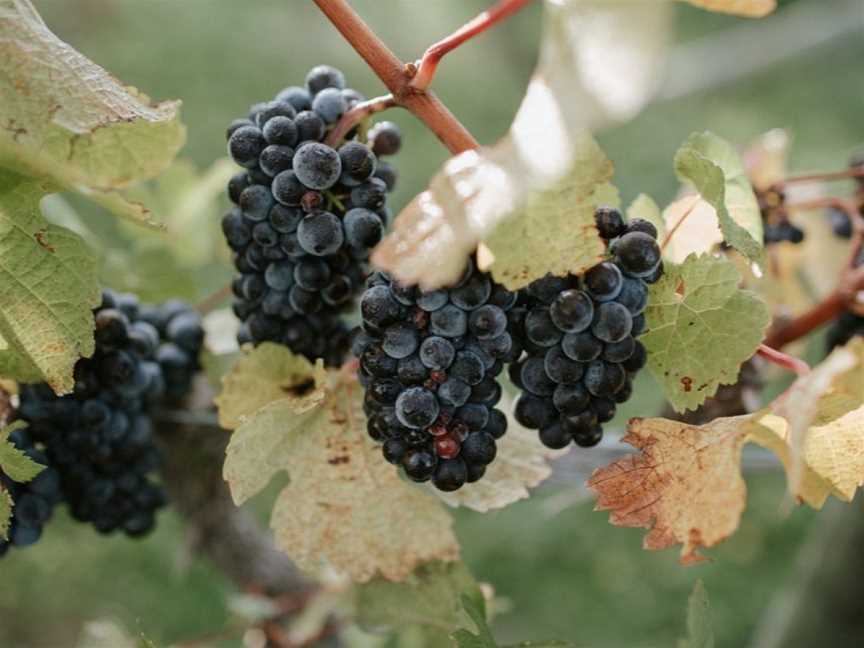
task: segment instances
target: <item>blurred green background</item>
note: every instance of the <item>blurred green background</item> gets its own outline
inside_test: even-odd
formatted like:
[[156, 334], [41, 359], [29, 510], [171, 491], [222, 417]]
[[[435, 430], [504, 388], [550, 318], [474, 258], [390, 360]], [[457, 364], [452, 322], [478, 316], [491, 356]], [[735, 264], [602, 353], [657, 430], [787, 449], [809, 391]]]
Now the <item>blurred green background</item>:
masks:
[[[511, 606], [496, 619], [494, 630], [502, 642], [551, 637], [570, 640], [581, 646], [672, 646], [683, 633], [686, 598], [696, 578], [704, 578], [711, 600], [718, 647], [746, 646], [773, 596], [790, 587], [793, 566], [817, 515], [805, 510], [786, 511], [783, 475], [772, 471], [749, 475], [750, 500], [740, 531], [711, 554], [716, 561], [696, 568], [679, 568], [674, 551], [658, 554], [641, 551], [642, 531], [613, 528], [579, 493], [578, 476], [559, 473], [531, 500], [489, 515], [457, 514], [465, 559], [479, 579], [489, 582]], [[819, 26], [805, 19], [787, 24], [788, 12], [817, 8], [818, 0], [786, 1], [780, 13], [757, 24], [675, 5], [675, 88], [707, 83], [709, 88], [653, 104], [632, 122], [599, 134], [600, 141], [617, 166], [616, 181], [625, 204], [644, 191], [664, 205], [678, 190], [670, 162], [676, 148], [692, 131], [709, 129], [741, 145], [770, 128], [785, 127], [793, 134], [792, 167], [838, 169], [864, 137], [862, 72], [864, 40], [838, 17], [821, 45], [795, 51]], [[351, 85], [370, 97], [383, 91], [382, 86], [309, 1], [143, 0], [34, 0], [49, 26], [62, 38], [123, 80], [158, 99], [181, 98], [189, 136], [184, 155], [203, 169], [224, 154], [224, 126], [254, 102], [268, 98], [284, 86], [301, 82], [308, 68], [323, 61], [344, 69]], [[85, 619], [115, 618], [162, 644], [217, 632], [230, 620], [225, 601], [232, 587], [204, 561], [185, 553], [182, 523], [170, 512], [163, 514], [157, 533], [142, 542], [102, 537], [62, 517], [49, 527], [44, 541], [27, 551], [13, 552], [0, 563], [0, 648], [72, 647]], [[434, 89], [482, 143], [492, 143], [507, 130], [535, 62], [541, 11], [539, 3], [446, 58]], [[354, 5], [398, 55], [408, 60], [489, 4], [484, 0], [355, 0]], [[396, 160], [401, 175], [393, 206], [396, 212], [421, 189], [448, 154], [411, 115], [393, 110], [407, 143]], [[748, 39], [758, 56], [733, 47], [714, 49], [720, 56], [698, 56], [695, 46], [755, 27]], [[224, 263], [182, 287], [186, 297], [198, 298], [227, 281], [231, 269]], [[710, 80], [738, 66], [774, 58], [776, 42], [792, 49], [773, 64], [728, 84], [716, 85]], [[654, 387], [646, 379], [623, 416], [654, 414], [660, 408]], [[98, 234], [116, 226], [90, 218], [87, 224]], [[218, 233], [218, 214], [213, 215], [212, 232]]]

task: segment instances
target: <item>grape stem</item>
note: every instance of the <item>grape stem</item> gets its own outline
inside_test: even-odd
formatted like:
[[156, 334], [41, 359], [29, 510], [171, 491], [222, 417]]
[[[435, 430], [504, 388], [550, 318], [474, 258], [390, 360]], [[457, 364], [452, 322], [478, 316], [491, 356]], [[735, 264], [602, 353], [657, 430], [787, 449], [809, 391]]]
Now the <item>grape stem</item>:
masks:
[[822, 182], [841, 180], [851, 178], [864, 178], [864, 169], [858, 167], [855, 167], [839, 171], [796, 175], [785, 178], [772, 184], [771, 188], [775, 189], [781, 187], [791, 184], [799, 183]]
[[223, 286], [205, 297], [195, 304], [195, 309], [199, 314], [203, 316], [208, 314], [217, 308], [232, 295], [232, 286], [230, 283]]
[[467, 41], [484, 32], [499, 22], [513, 15], [533, 0], [499, 0], [496, 4], [478, 15], [451, 34], [430, 46], [416, 65], [417, 70], [409, 85], [418, 90], [426, 90], [431, 84], [440, 61], [446, 54], [454, 50]]
[[359, 123], [368, 117], [374, 114], [396, 106], [396, 102], [392, 94], [387, 94], [357, 104], [343, 115], [328, 134], [325, 143], [330, 146], [336, 148], [348, 133]]
[[800, 376], [809, 373], [810, 369], [807, 363], [800, 359], [777, 350], [765, 344], [761, 344], [757, 351], [757, 355], [776, 365], [793, 372]]
[[431, 91], [412, 88], [410, 82], [416, 70], [413, 64], [406, 66], [358, 15], [346, 0], [314, 0], [318, 7], [384, 84], [392, 95], [394, 104], [405, 108], [423, 122], [454, 155], [476, 148], [480, 145], [464, 126]]

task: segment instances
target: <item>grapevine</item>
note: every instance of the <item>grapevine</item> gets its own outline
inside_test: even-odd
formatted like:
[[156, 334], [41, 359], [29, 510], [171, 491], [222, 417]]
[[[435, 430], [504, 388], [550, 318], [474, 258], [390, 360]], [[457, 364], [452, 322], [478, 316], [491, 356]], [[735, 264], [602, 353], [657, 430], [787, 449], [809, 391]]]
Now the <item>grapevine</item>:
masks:
[[[172, 537], [175, 518], [184, 524], [190, 555], [210, 560], [238, 589], [225, 630], [175, 644], [239, 643], [271, 648], [366, 644], [500, 648], [488, 624], [509, 591], [495, 593], [465, 564], [466, 516], [452, 516], [454, 507], [487, 514], [578, 476], [587, 485], [540, 500], [544, 511], [563, 515], [590, 493], [612, 525], [645, 528], [644, 549], [680, 548], [679, 562], [690, 566], [738, 530], [749, 496], [744, 473], [758, 461], [784, 476], [790, 500], [819, 510], [829, 497], [851, 502], [864, 480], [864, 154], [854, 153], [839, 169], [797, 173], [786, 135], [772, 130], [747, 149], [708, 130], [689, 134], [670, 161], [668, 202], [629, 193], [620, 162], [591, 132], [623, 122], [677, 85], [656, 93], [672, 23], [662, 4], [496, 0], [466, 23], [416, 46], [414, 59], [401, 60], [348, 0], [316, 0], [307, 8], [274, 8], [294, 21], [279, 53], [294, 66], [307, 12], [342, 40], [378, 79], [357, 91], [345, 77], [362, 78], [338, 52], [303, 50], [313, 67], [261, 102], [295, 73], [249, 75], [248, 111], [199, 142], [224, 151], [203, 170], [177, 157], [187, 136], [178, 101], [157, 102], [115, 78], [49, 31], [30, 0], [0, 2], [0, 309], [0, 556], [11, 573], [26, 563], [38, 568], [63, 527], [116, 536], [128, 546]], [[433, 90], [445, 60], [508, 19], [532, 19], [544, 13], [536, 67], [517, 108], [487, 72], [509, 63], [501, 56], [473, 60], [461, 70], [498, 139], [477, 137]], [[708, 596], [698, 583], [691, 598], [684, 645], [714, 645], [703, 618]], [[685, 0], [694, 7], [759, 18], [775, 9], [773, 0]], [[439, 140], [431, 149], [391, 112], [398, 109]], [[404, 36], [417, 34], [438, 7], [418, 9]], [[119, 646], [140, 642], [98, 626], [94, 632]], [[439, 154], [440, 168], [426, 178], [411, 172]], [[90, 227], [97, 211], [127, 224]], [[209, 73], [214, 88], [245, 87]], [[493, 518], [472, 519], [490, 538]], [[402, 204], [396, 185], [419, 190]]]

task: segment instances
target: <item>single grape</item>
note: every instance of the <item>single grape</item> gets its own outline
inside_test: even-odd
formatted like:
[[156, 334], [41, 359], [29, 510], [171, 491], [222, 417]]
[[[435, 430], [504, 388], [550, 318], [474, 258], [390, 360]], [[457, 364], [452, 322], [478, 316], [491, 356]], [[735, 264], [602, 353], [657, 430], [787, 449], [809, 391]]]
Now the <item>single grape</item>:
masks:
[[595, 221], [597, 229], [601, 237], [608, 240], [613, 239], [624, 233], [625, 229], [624, 220], [619, 210], [609, 207], [598, 207], [595, 211]]
[[616, 261], [623, 271], [629, 275], [636, 277], [644, 277], [652, 274], [661, 262], [661, 256], [659, 247], [655, 239], [642, 231], [629, 232], [620, 238], [615, 249]]
[[340, 249], [344, 241], [344, 235], [341, 220], [332, 213], [324, 211], [319, 211], [308, 215], [301, 220], [297, 229], [298, 240], [301, 246], [307, 253], [319, 256], [334, 254]]
[[603, 302], [614, 300], [621, 292], [623, 285], [623, 276], [620, 269], [614, 263], [604, 262], [592, 268], [585, 274], [584, 280], [586, 289], [592, 298], [599, 302]]
[[339, 70], [333, 67], [326, 65], [318, 65], [310, 70], [307, 74], [306, 79], [306, 88], [312, 96], [327, 88], [332, 88], [343, 89], [346, 85], [346, 81], [343, 73]]
[[340, 90], [336, 88], [327, 88], [320, 91], [314, 98], [312, 104], [312, 108], [322, 119], [326, 124], [334, 124], [348, 109], [348, 103]]
[[246, 168], [250, 168], [255, 167], [258, 163], [258, 157], [267, 144], [266, 140], [262, 132], [257, 127], [249, 125], [238, 128], [232, 133], [228, 141], [228, 153], [237, 164]]
[[342, 171], [340, 182], [346, 186], [356, 186], [370, 179], [376, 170], [376, 157], [368, 147], [358, 142], [348, 142], [339, 149]]
[[408, 428], [420, 429], [430, 426], [438, 416], [439, 410], [439, 405], [434, 393], [422, 387], [410, 387], [400, 394], [396, 402], [396, 413], [400, 422]]
[[619, 342], [632, 333], [632, 316], [625, 306], [616, 302], [607, 302], [600, 304], [596, 311], [594, 321], [591, 327], [591, 332], [600, 340], [607, 343]]
[[586, 330], [591, 324], [594, 314], [594, 307], [590, 296], [583, 291], [570, 289], [559, 293], [552, 303], [549, 311], [552, 321], [558, 329], [566, 333], [576, 333]]

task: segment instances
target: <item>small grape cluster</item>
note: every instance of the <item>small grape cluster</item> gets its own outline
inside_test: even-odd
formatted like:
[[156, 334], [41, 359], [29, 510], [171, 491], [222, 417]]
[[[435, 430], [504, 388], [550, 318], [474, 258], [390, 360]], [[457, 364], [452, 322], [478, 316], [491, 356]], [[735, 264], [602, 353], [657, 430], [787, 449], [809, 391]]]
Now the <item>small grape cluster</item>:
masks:
[[452, 491], [481, 478], [497, 453], [496, 441], [506, 433], [507, 418], [496, 406], [503, 392], [496, 379], [504, 365], [522, 352], [509, 333], [508, 313], [516, 302], [516, 294], [493, 282], [488, 274], [478, 271], [472, 261], [460, 281], [451, 288], [425, 292], [401, 285], [382, 273], [372, 274], [361, 300], [362, 328], [355, 336], [352, 349], [359, 358], [359, 380], [366, 390], [364, 408], [368, 418], [368, 434], [382, 444], [385, 460], [401, 467], [410, 479], [420, 482], [431, 481], [439, 490]]
[[174, 401], [182, 400], [191, 390], [194, 376], [201, 369], [199, 358], [203, 346], [204, 332], [200, 315], [187, 303], [175, 298], [159, 305], [142, 304], [138, 313], [138, 319], [151, 325], [159, 335], [159, 343], [155, 353], [155, 358], [161, 368], [165, 387], [165, 398]]
[[[851, 311], [844, 311], [833, 323], [827, 332], [826, 341], [827, 353], [836, 347], [846, 345], [852, 338], [860, 336], [864, 338], [864, 316], [855, 313]], [[864, 266], [864, 247], [858, 253], [854, 261], [855, 267], [859, 267]]]
[[[848, 212], [842, 209], [834, 207], [826, 209], [827, 218], [835, 236], [844, 239], [851, 239], [853, 232], [853, 223]], [[864, 151], [851, 155], [848, 165], [849, 169], [856, 170], [856, 169], [864, 171]], [[864, 216], [864, 177], [856, 177], [857, 195], [859, 198], [860, 213]]]
[[32, 436], [27, 429], [19, 427], [9, 435], [9, 441], [20, 451], [36, 463], [46, 467], [32, 480], [26, 483], [16, 483], [0, 471], [0, 486], [11, 496], [13, 507], [7, 540], [0, 539], [0, 558], [13, 546], [22, 547], [32, 545], [40, 539], [43, 527], [52, 515], [54, 508], [61, 500], [60, 478], [58, 472], [50, 466], [46, 454], [36, 447]]
[[28, 423], [33, 440], [44, 447], [48, 463], [59, 474], [63, 498], [75, 520], [92, 523], [102, 534], [120, 530], [131, 536], [144, 535], [154, 527], [156, 510], [165, 504], [165, 494], [153, 478], [160, 464], [160, 454], [154, 443], [152, 426], [148, 408], [164, 396], [166, 385], [156, 355], [160, 343], [159, 330], [140, 316], [141, 305], [134, 295], [104, 291], [101, 305], [95, 311], [95, 333], [96, 349], [92, 357], [79, 359], [74, 368], [74, 392], [59, 398], [46, 384], [22, 385], [18, 415]]
[[509, 373], [512, 381], [522, 392], [516, 404], [514, 416], [523, 426], [539, 430], [540, 442], [551, 448], [564, 448], [571, 442], [583, 447], [595, 446], [602, 439], [602, 424], [613, 419], [617, 405], [629, 399], [632, 391], [632, 378], [646, 363], [646, 350], [637, 338], [645, 329], [644, 311], [648, 302], [648, 284], [659, 280], [663, 269], [656, 228], [648, 221], [635, 219], [626, 224], [617, 209], [599, 208], [595, 215], [597, 229], [608, 245], [609, 259], [591, 268], [581, 277], [570, 275], [563, 277], [548, 276], [534, 282], [520, 291], [517, 306], [513, 309], [514, 333], [523, 343], [526, 355], [510, 366]]
[[338, 150], [323, 142], [330, 128], [364, 97], [347, 86], [343, 73], [324, 64], [310, 70], [304, 87], [292, 86], [281, 91], [272, 102], [253, 105], [247, 118], [235, 120], [227, 130], [229, 154], [244, 170], [230, 179], [227, 193], [235, 206], [223, 218], [222, 225], [238, 274], [233, 282], [234, 312], [243, 322], [239, 336], [240, 343], [270, 341], [281, 343], [311, 359], [322, 357], [329, 366], [342, 363], [351, 338], [338, 315], [348, 309], [362, 288], [367, 273], [369, 252], [381, 239], [391, 216], [385, 202], [396, 181], [396, 170], [378, 157], [397, 154], [402, 140], [396, 124], [380, 122], [367, 131], [366, 144], [359, 139], [362, 130], [355, 128]]
[[786, 201], [786, 195], [784, 191], [774, 188], [757, 192], [757, 199], [763, 222], [764, 229], [763, 236], [765, 245], [769, 245], [782, 242], [789, 242], [795, 244], [801, 244], [805, 237], [804, 231], [789, 220], [788, 215], [783, 209]]

